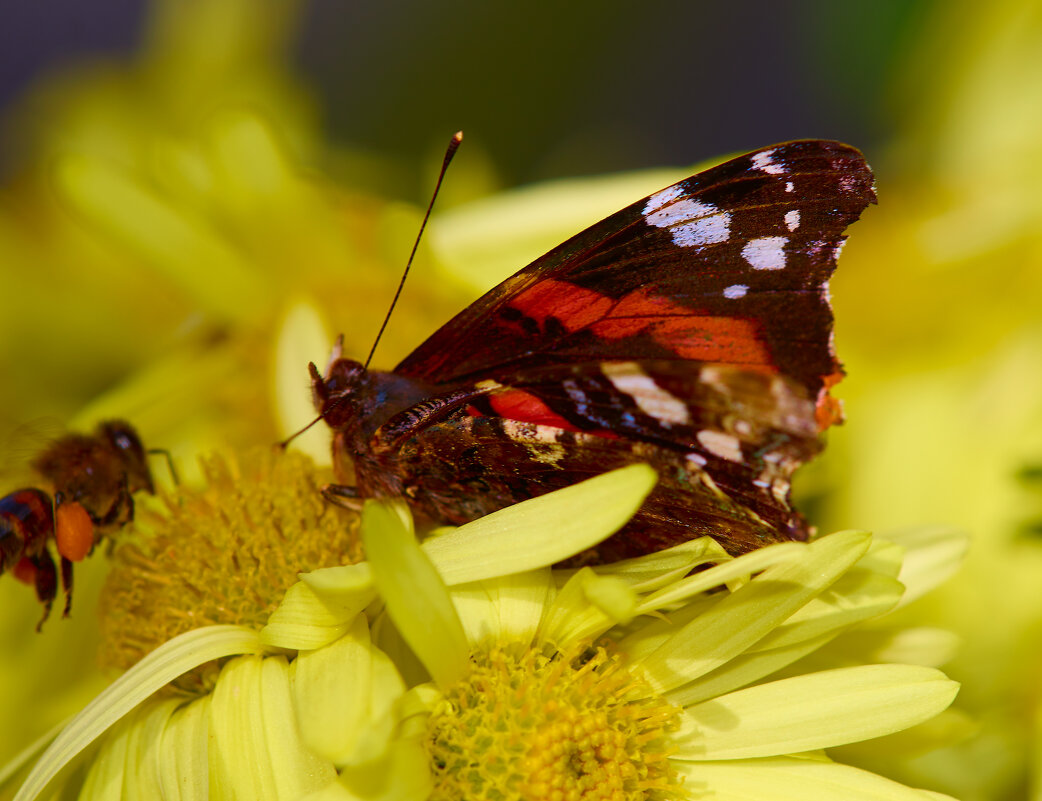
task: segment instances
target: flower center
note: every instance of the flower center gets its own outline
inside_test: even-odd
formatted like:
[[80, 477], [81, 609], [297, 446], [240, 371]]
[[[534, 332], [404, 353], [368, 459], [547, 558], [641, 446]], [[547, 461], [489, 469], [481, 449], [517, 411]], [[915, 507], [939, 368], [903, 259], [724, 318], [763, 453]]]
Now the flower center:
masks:
[[446, 693], [444, 701], [431, 715], [428, 725], [428, 740], [436, 786], [431, 801], [466, 798], [470, 801], [492, 800], [635, 801], [675, 797], [676, 784], [667, 761], [667, 731], [675, 725], [679, 710], [652, 694], [643, 681], [629, 673], [616, 657], [609, 656], [603, 648], [591, 648], [568, 656], [552, 649], [528, 650], [518, 656], [497, 648], [474, 656], [472, 673]]
[[203, 462], [205, 487], [181, 487], [161, 500], [161, 511], [140, 510], [134, 524], [135, 540], [118, 546], [101, 598], [102, 664], [124, 670], [160, 644], [188, 630], [214, 624], [237, 624], [261, 628], [299, 572], [360, 561], [361, 553], [357, 515], [326, 503], [319, 489], [327, 480], [304, 455], [264, 448], [235, 457], [211, 456]]

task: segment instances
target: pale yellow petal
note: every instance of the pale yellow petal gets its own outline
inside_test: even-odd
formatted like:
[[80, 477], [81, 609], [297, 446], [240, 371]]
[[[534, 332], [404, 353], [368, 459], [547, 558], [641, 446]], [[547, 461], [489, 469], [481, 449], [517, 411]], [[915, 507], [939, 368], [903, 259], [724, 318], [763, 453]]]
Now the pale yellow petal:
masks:
[[683, 732], [673, 738], [676, 758], [697, 760], [742, 759], [781, 755], [835, 746], [890, 734], [931, 718], [952, 703], [959, 686], [935, 669], [908, 665], [866, 665], [799, 676], [751, 687], [700, 703], [685, 710]]
[[142, 262], [161, 272], [165, 278], [191, 295], [195, 301], [210, 312], [224, 318], [238, 320], [254, 315], [266, 306], [266, 283], [259, 280], [244, 256], [216, 233], [207, 222], [186, 213], [131, 175], [100, 160], [82, 156], [66, 156], [55, 166], [55, 186], [70, 205], [115, 240], [142, 258]]
[[165, 699], [144, 704], [135, 714], [136, 720], [131, 728], [126, 753], [128, 763], [124, 778], [124, 798], [159, 798], [162, 790], [161, 775], [162, 765], [169, 757], [161, 747], [162, 738], [171, 718], [181, 701], [174, 699]]
[[709, 537], [700, 537], [663, 550], [598, 567], [597, 572], [604, 575], [617, 575], [629, 582], [637, 593], [649, 593], [674, 582], [690, 573], [696, 567], [709, 563], [720, 564], [733, 559], [715, 540]]
[[444, 687], [463, 676], [470, 647], [448, 591], [432, 561], [418, 545], [411, 530], [404, 525], [403, 518], [386, 502], [368, 501], [363, 509], [362, 530], [363, 540], [374, 582], [398, 630], [435, 680]]
[[[862, 569], [860, 563], [834, 583], [828, 590], [812, 600], [738, 656], [698, 679], [669, 692], [668, 699], [679, 705], [686, 705], [717, 696], [759, 680], [809, 654], [815, 654], [833, 638], [860, 622], [883, 613], [893, 607], [901, 597], [903, 586], [893, 578]], [[633, 647], [640, 647], [637, 634], [621, 642], [619, 647], [633, 654]], [[665, 625], [654, 623], [654, 633], [660, 636]], [[836, 667], [836, 662], [821, 667]]]
[[288, 667], [283, 657], [263, 658], [261, 665], [260, 698], [268, 756], [275, 778], [276, 797], [280, 799], [295, 799], [327, 783], [336, 774], [331, 763], [310, 751], [301, 738], [295, 715]]
[[656, 483], [658, 477], [648, 465], [634, 464], [601, 475], [572, 486], [507, 507], [424, 543], [424, 549], [449, 586], [530, 570], [553, 564], [597, 544], [622, 527], [639, 508]]
[[294, 650], [312, 650], [335, 641], [347, 631], [357, 615], [372, 602], [376, 595], [368, 563], [319, 569], [302, 575], [301, 581], [291, 586], [261, 632], [261, 639], [267, 645]]
[[674, 762], [679, 774], [691, 788], [688, 798], [708, 801], [933, 801], [934, 795], [902, 785], [867, 771], [816, 759], [804, 759], [796, 757], [773, 758], [711, 762]]
[[[317, 414], [310, 395], [302, 386], [307, 377], [306, 365], [310, 362], [322, 364], [332, 342], [321, 311], [316, 304], [304, 298], [287, 305], [278, 326], [278, 332], [276, 336], [272, 380], [273, 403], [279, 435], [283, 438], [295, 434], [314, 420]], [[294, 438], [291, 447], [306, 453], [319, 465], [329, 465], [331, 461], [331, 439], [329, 426], [317, 423]]]
[[758, 681], [790, 665], [827, 644], [834, 635], [827, 633], [814, 638], [773, 649], [742, 653], [695, 681], [668, 692], [664, 695], [670, 702], [678, 706], [686, 706], [719, 696]]
[[906, 605], [943, 583], [956, 573], [963, 563], [970, 545], [970, 538], [966, 532], [949, 527], [938, 526], [934, 527], [923, 527], [888, 533], [885, 537], [894, 541], [905, 549], [905, 557], [898, 577], [907, 589], [901, 605]]
[[112, 729], [103, 746], [91, 763], [87, 775], [81, 788], [79, 798], [83, 801], [120, 801], [123, 797], [123, 787], [132, 728], [135, 721], [135, 715], [130, 715], [118, 722]]
[[419, 741], [411, 739], [396, 739], [383, 759], [368, 764], [348, 768], [341, 772], [339, 782], [349, 792], [345, 798], [354, 801], [423, 801], [429, 796], [433, 786], [429, 764], [429, 755]]
[[539, 630], [539, 638], [555, 643], [560, 647], [568, 643], [590, 639], [603, 633], [616, 624], [627, 622], [635, 616], [638, 605], [637, 595], [626, 581], [617, 576], [601, 576], [589, 568], [585, 568], [573, 574], [548, 607]]
[[212, 748], [210, 757], [213, 787], [222, 797], [240, 799], [294, 799], [328, 784], [335, 774], [332, 764], [309, 751], [303, 743], [297, 726], [291, 697], [289, 671], [285, 658], [247, 656], [231, 661], [222, 670], [212, 694], [211, 715]]
[[261, 657], [250, 656], [234, 659], [223, 667], [211, 696], [211, 745], [210, 758], [212, 787], [218, 796], [225, 799], [276, 798], [275, 776], [267, 754], [264, 732], [265, 721], [259, 694], [261, 690]]
[[371, 647], [367, 619], [359, 614], [347, 634], [332, 643], [316, 650], [301, 651], [294, 662], [293, 693], [298, 720], [303, 740], [317, 754], [336, 764], [346, 764], [354, 749], [369, 707], [368, 698], [371, 688]]
[[[772, 566], [735, 592], [731, 593], [711, 609], [686, 625], [654, 651], [643, 658], [641, 663], [648, 680], [657, 691], [664, 692], [694, 680], [725, 663], [757, 641], [834, 582], [864, 554], [870, 543], [870, 535], [856, 532], [840, 532], [823, 538], [798, 549], [794, 557]], [[729, 567], [743, 558], [706, 572]]]
[[339, 765], [368, 760], [381, 753], [393, 731], [394, 720], [390, 716], [391, 709], [406, 690], [402, 680], [384, 655], [372, 646], [365, 616], [358, 616], [350, 632], [339, 640], [317, 651], [301, 652], [294, 663], [293, 693], [303, 739], [314, 752]]
[[639, 604], [638, 613], [643, 614], [679, 603], [706, 591], [738, 581], [745, 581], [751, 575], [762, 571], [774, 565], [785, 563], [800, 557], [807, 545], [793, 542], [777, 544], [758, 549], [673, 583], [645, 597]]
[[161, 797], [166, 801], [209, 801], [209, 738], [210, 696], [206, 695], [178, 709], [172, 716], [162, 737], [161, 748], [164, 756], [159, 765], [160, 773]]
[[939, 668], [951, 661], [958, 654], [962, 642], [960, 637], [949, 630], [930, 627], [888, 628], [873, 628], [853, 630], [842, 634], [813, 656], [813, 666], [830, 667], [870, 662], [925, 665]]
[[37, 797], [50, 779], [113, 724], [146, 698], [182, 674], [206, 662], [226, 656], [257, 651], [261, 645], [257, 632], [239, 626], [213, 626], [187, 632], [162, 645], [121, 676], [101, 693], [74, 718], [39, 759], [15, 797], [15, 801], [26, 801]]

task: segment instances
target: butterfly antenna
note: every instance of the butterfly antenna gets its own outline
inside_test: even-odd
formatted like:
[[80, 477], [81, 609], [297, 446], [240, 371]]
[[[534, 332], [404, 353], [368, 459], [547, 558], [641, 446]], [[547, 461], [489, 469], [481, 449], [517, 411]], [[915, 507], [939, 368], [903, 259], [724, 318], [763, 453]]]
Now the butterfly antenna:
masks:
[[285, 439], [275, 445], [281, 450], [285, 450], [292, 442], [295, 439], [309, 430], [320, 421], [324, 419], [325, 415], [339, 404], [341, 399], [335, 399], [330, 406], [304, 426], [290, 435]]
[[416, 254], [421, 237], [429, 218], [448, 167], [463, 138], [462, 131], [458, 131], [451, 139], [447, 147], [441, 169], [436, 184], [411, 252], [396, 292], [363, 367], [368, 368], [380, 340], [401, 293], [410, 268]]

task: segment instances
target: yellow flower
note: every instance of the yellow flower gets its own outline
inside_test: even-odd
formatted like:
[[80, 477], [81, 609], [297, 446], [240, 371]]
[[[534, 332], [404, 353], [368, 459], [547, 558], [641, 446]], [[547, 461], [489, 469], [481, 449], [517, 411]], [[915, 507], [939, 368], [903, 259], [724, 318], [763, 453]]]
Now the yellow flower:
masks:
[[[865, 533], [834, 534], [809, 545], [774, 546], [731, 560], [706, 540], [597, 571], [580, 570], [558, 588], [549, 569], [445, 589], [438, 604], [433, 600], [440, 578], [402, 554], [414, 547], [399, 515], [369, 509], [363, 529], [375, 582], [387, 604], [387, 613], [433, 678], [411, 691], [426, 700], [426, 744], [434, 782], [433, 798], [556, 798], [923, 798], [923, 794], [808, 752], [891, 733], [932, 717], [951, 702], [956, 687], [935, 669], [905, 665], [864, 665], [763, 682], [764, 678], [865, 617], [881, 613], [898, 601], [902, 587], [892, 578], [896, 565]], [[688, 570], [714, 562], [718, 565], [691, 575]]]
[[[342, 331], [352, 353], [367, 353], [408, 254], [423, 209], [378, 195], [393, 168], [377, 159], [338, 150], [321, 138], [308, 89], [297, 81], [285, 57], [300, 4], [275, 0], [261, 14], [251, 0], [158, 0], [151, 5], [140, 51], [120, 62], [75, 64], [33, 87], [2, 122], [18, 144], [0, 194], [0, 277], [4, 288], [0, 330], [0, 360], [5, 366], [0, 418], [2, 494], [22, 485], [3, 472], [10, 458], [30, 458], [9, 446], [9, 433], [46, 415], [75, 430], [91, 430], [100, 419], [130, 419], [147, 446], [168, 449], [188, 486], [205, 480], [196, 455], [219, 449], [241, 450], [273, 444], [310, 421], [314, 413], [307, 389], [307, 361], [325, 362], [335, 334]], [[105, 685], [91, 658], [69, 660], [68, 653], [92, 655], [99, 646], [93, 606], [105, 574], [106, 560], [101, 552], [76, 568], [76, 599], [70, 621], [52, 621], [38, 637], [31, 630], [39, 612], [31, 591], [6, 576], [0, 582], [1, 679], [18, 690], [0, 700], [0, 720], [26, 720], [34, 735], [79, 707]], [[429, 250], [423, 247], [403, 302], [375, 358], [386, 367], [460, 307], [453, 284], [431, 278]], [[328, 464], [328, 430], [318, 425], [295, 445]], [[24, 730], [0, 727], [0, 753], [9, 754], [23, 746]], [[345, 166], [343, 182], [327, 177], [330, 164]], [[169, 489], [168, 472], [156, 466], [156, 480]], [[137, 497], [140, 512], [151, 500]]]
[[[40, 756], [15, 799], [30, 800], [100, 737], [77, 797], [163, 797], [178, 788], [181, 798], [437, 799], [442, 798], [676, 798], [747, 795], [762, 798], [923, 799], [921, 792], [831, 761], [820, 749], [899, 731], [934, 716], [953, 699], [957, 686], [937, 670], [913, 665], [860, 665], [770, 681], [765, 679], [854, 625], [894, 607], [901, 595], [901, 549], [856, 532], [837, 533], [810, 544], [789, 543], [732, 558], [706, 537], [657, 554], [597, 569], [555, 571], [549, 566], [608, 537], [637, 509], [657, 479], [648, 467], [634, 465], [508, 509], [416, 544], [405, 507], [370, 502], [362, 515], [369, 561], [311, 571], [294, 584], [263, 630], [221, 624], [181, 634], [153, 651], [89, 704]], [[221, 667], [209, 693], [153, 694], [203, 663], [235, 655]]]

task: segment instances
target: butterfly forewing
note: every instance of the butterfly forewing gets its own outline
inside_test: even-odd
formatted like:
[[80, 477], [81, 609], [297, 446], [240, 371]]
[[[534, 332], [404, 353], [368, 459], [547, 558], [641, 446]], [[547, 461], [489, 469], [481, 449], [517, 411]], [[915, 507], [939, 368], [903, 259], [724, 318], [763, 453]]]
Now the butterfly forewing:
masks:
[[501, 375], [525, 366], [608, 358], [697, 360], [772, 367], [803, 382], [813, 395], [839, 367], [830, 347], [832, 320], [825, 283], [833, 270], [843, 231], [874, 198], [871, 173], [858, 151], [835, 142], [807, 141], [784, 144], [734, 159], [645, 198], [577, 235], [486, 294], [432, 336], [397, 367], [395, 372], [437, 382]]

